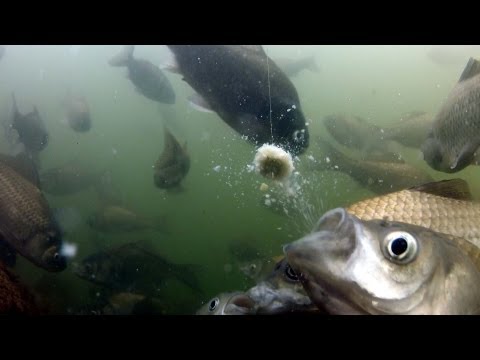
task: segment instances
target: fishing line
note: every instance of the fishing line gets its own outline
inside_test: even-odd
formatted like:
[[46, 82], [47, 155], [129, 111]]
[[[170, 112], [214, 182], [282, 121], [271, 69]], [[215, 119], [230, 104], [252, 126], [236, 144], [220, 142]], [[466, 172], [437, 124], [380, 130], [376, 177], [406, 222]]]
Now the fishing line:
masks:
[[271, 97], [270, 81], [269, 62], [268, 55], [266, 55], [267, 69], [267, 79], [268, 83], [269, 101], [269, 113], [270, 125], [272, 144], [273, 142], [273, 129], [272, 116]]

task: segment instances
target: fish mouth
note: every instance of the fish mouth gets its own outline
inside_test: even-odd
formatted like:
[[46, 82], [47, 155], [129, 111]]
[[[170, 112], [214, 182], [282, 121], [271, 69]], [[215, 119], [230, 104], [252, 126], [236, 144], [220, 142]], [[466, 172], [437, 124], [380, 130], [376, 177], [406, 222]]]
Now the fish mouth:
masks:
[[67, 266], [67, 258], [61, 253], [60, 249], [56, 246], [52, 246], [47, 249], [44, 253], [42, 257], [43, 267], [47, 270], [53, 272], [59, 272], [65, 270]]
[[295, 272], [311, 300], [322, 310], [334, 313], [340, 311], [354, 314], [354, 306], [349, 299], [348, 293], [349, 289], [348, 285], [342, 278], [341, 268], [343, 263], [347, 262], [356, 247], [356, 226], [355, 218], [342, 208], [338, 208], [329, 211], [319, 220], [312, 233], [294, 242], [284, 246], [283, 250], [289, 264]]
[[255, 302], [248, 295], [244, 293], [240, 293], [233, 296], [225, 307], [224, 314], [229, 315], [244, 315], [253, 314], [255, 306]]

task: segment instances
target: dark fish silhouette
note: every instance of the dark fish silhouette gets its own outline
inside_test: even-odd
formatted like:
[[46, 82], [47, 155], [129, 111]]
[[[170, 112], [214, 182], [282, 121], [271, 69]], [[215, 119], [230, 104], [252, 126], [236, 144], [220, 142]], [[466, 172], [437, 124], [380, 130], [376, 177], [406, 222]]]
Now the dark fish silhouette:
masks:
[[75, 96], [69, 91], [63, 103], [66, 110], [66, 118], [68, 123], [73, 130], [77, 132], [86, 132], [91, 129], [92, 123], [89, 106], [85, 97], [81, 96]]
[[177, 70], [185, 80], [198, 94], [190, 100], [198, 107], [214, 111], [230, 126], [249, 141], [257, 145], [272, 143], [282, 147], [296, 155], [304, 152], [309, 144], [309, 133], [296, 89], [285, 73], [269, 58], [260, 45], [169, 45], [170, 50], [174, 53]]
[[[32, 155], [36, 155], [48, 145], [49, 136], [43, 120], [40, 115], [36, 106], [35, 105], [32, 112], [25, 114], [20, 113], [17, 106], [15, 95], [12, 92], [13, 107], [12, 116], [7, 125], [7, 136], [12, 146], [23, 144], [26, 152]], [[15, 132], [17, 135], [17, 139], [15, 139]]]
[[175, 264], [170, 262], [161, 256], [157, 255], [146, 250], [135, 243], [129, 243], [120, 246], [96, 253], [87, 257], [79, 264], [74, 265], [73, 270], [76, 275], [83, 279], [116, 291], [129, 292], [155, 297], [161, 294], [161, 286], [167, 278], [175, 278], [192, 289], [201, 292], [200, 286], [195, 273], [197, 267], [193, 265]]
[[142, 95], [150, 99], [161, 103], [170, 104], [175, 104], [175, 93], [168, 79], [163, 72], [159, 68], [148, 61], [143, 59], [137, 59], [133, 57], [134, 48], [133, 44], [125, 47], [123, 51], [109, 61], [109, 64], [113, 66], [126, 66], [128, 69], [128, 77]]
[[186, 144], [182, 147], [177, 140], [165, 126], [164, 129], [164, 148], [154, 167], [154, 183], [156, 187], [163, 189], [169, 189], [179, 187], [181, 182], [189, 172], [190, 166], [190, 157], [186, 150]]

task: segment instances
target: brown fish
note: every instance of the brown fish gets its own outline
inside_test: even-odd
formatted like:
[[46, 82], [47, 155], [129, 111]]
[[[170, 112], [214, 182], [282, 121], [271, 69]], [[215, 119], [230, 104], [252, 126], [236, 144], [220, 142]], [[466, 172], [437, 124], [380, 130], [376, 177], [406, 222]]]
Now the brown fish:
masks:
[[326, 141], [318, 141], [319, 146], [322, 150], [323, 159], [309, 166], [313, 169], [318, 170], [331, 170], [344, 172], [361, 185], [369, 190], [378, 194], [382, 194], [433, 181], [433, 180], [427, 173], [400, 160], [394, 162], [374, 161], [351, 158], [338, 150]]
[[91, 118], [89, 106], [85, 97], [81, 96], [74, 96], [69, 92], [63, 104], [64, 104], [66, 111], [66, 118], [68, 123], [73, 130], [77, 132], [86, 132], [90, 130], [92, 121], [91, 122]]
[[454, 179], [430, 183], [415, 187], [360, 201], [347, 207], [346, 211], [362, 220], [382, 219], [412, 224], [428, 228], [437, 232], [463, 238], [480, 248], [480, 202], [473, 201], [467, 183], [461, 179]]
[[[409, 315], [415, 314], [434, 315], [455, 315], [480, 314], [480, 272], [478, 267], [461, 248], [458, 244], [466, 241], [460, 238], [453, 238], [424, 227], [402, 222], [377, 219], [368, 221], [359, 219], [342, 208], [337, 208], [329, 211], [320, 219], [312, 232], [300, 239], [284, 247], [287, 260], [299, 277], [311, 300], [320, 308], [334, 314], [386, 314]], [[480, 254], [480, 249], [476, 247], [476, 259]]]
[[186, 142], [183, 148], [168, 129], [164, 126], [164, 148], [162, 153], [155, 164], [154, 171], [154, 183], [158, 188], [167, 189], [178, 188], [181, 182], [189, 172], [190, 166], [190, 157], [186, 150]]
[[367, 153], [376, 150], [385, 151], [386, 145], [383, 141], [383, 133], [379, 127], [370, 123], [366, 120], [358, 116], [354, 116], [345, 114], [332, 114], [324, 118], [323, 123], [330, 135], [340, 144], [347, 147]]
[[87, 219], [87, 224], [97, 231], [106, 232], [131, 232], [149, 230], [155, 230], [161, 232], [169, 232], [166, 228], [165, 219], [162, 217], [155, 221], [154, 220], [140, 215], [124, 207], [118, 206], [104, 206]]
[[391, 140], [399, 143], [404, 146], [416, 149], [420, 149], [428, 134], [433, 124], [433, 115], [422, 111], [413, 111], [409, 113], [403, 114], [399, 120], [395, 121], [394, 125], [383, 128], [384, 134], [384, 138], [387, 140]]
[[[38, 266], [50, 271], [63, 271], [66, 267], [66, 258], [61, 254], [62, 240], [61, 232], [55, 220], [48, 204], [34, 180], [39, 178], [34, 175], [28, 179], [21, 175], [26, 175], [25, 170], [28, 166], [15, 171], [12, 167], [13, 161], [7, 161], [4, 156], [0, 158], [0, 213], [0, 237], [13, 249]], [[24, 156], [23, 161], [29, 161]], [[19, 163], [22, 158], [18, 158]]]

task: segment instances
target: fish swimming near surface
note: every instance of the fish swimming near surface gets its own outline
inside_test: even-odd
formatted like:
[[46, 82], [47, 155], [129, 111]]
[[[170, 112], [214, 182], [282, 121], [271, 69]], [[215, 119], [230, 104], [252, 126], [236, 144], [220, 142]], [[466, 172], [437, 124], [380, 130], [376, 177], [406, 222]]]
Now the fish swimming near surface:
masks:
[[393, 156], [389, 156], [392, 161], [378, 161], [366, 160], [350, 157], [334, 147], [325, 140], [319, 139], [318, 145], [322, 152], [322, 159], [315, 161], [315, 163], [309, 163], [309, 168], [322, 171], [327, 170], [343, 172], [348, 175], [361, 185], [369, 190], [378, 194], [383, 194], [433, 181], [433, 179], [428, 173], [413, 166], [400, 159], [395, 160]]
[[[392, 314], [457, 315], [480, 314], [480, 273], [479, 269], [480, 249], [464, 239], [436, 232], [430, 229], [406, 223], [379, 219], [373, 220], [362, 220], [340, 207], [328, 212], [320, 219], [312, 232], [304, 237], [284, 247], [284, 251], [288, 262], [297, 274], [310, 298], [319, 308], [333, 314]], [[464, 246], [469, 250], [466, 252], [462, 250]]]
[[165, 217], [161, 216], [156, 219], [150, 218], [140, 215], [126, 207], [114, 205], [107, 205], [100, 208], [87, 218], [87, 224], [93, 229], [101, 232], [114, 233], [133, 232], [151, 230], [163, 233], [167, 233], [169, 232]]
[[307, 56], [309, 57], [298, 58], [300, 59], [282, 58], [275, 58], [274, 61], [285, 74], [290, 77], [294, 77], [304, 70], [308, 70], [312, 72], [319, 72], [320, 69], [317, 63], [314, 56]]
[[69, 91], [63, 103], [66, 113], [66, 120], [69, 125], [74, 131], [79, 132], [86, 132], [90, 130], [92, 126], [92, 121], [89, 106], [87, 101], [85, 97], [81, 96], [75, 96]]
[[62, 232], [47, 202], [39, 188], [38, 175], [36, 168], [29, 157], [22, 153], [15, 158], [4, 155], [0, 156], [0, 204], [0, 241], [4, 243], [3, 247], [18, 253], [36, 265], [49, 271], [56, 272], [64, 270], [67, 265], [66, 258], [62, 253], [63, 242], [62, 237]]
[[189, 100], [196, 108], [215, 113], [234, 130], [253, 144], [260, 146], [266, 143], [273, 143], [296, 155], [302, 154], [309, 146], [309, 133], [296, 88], [282, 70], [267, 55], [261, 45], [168, 45], [175, 58], [175, 71], [181, 74], [183, 78], [197, 93]]
[[126, 66], [128, 70], [128, 77], [135, 86], [138, 92], [147, 98], [154, 101], [165, 104], [175, 104], [176, 95], [168, 78], [159, 67], [144, 59], [137, 59], [133, 57], [134, 48], [133, 44], [125, 47], [121, 53], [112, 58], [109, 62], [110, 66]]
[[178, 141], [168, 129], [167, 127], [164, 127], [164, 148], [154, 166], [154, 183], [157, 188], [166, 189], [180, 188], [182, 180], [186, 177], [190, 169], [190, 157], [186, 148], [186, 144], [182, 147]]
[[[45, 124], [38, 111], [37, 107], [35, 105], [32, 112], [25, 114], [19, 112], [15, 96], [12, 92], [13, 107], [12, 110], [12, 116], [5, 125], [7, 138], [13, 147], [22, 144], [24, 147], [26, 152], [32, 155], [36, 155], [41, 151], [45, 149], [48, 144], [49, 139], [49, 135], [46, 129]], [[19, 153], [24, 150], [14, 151], [14, 152]]]
[[147, 250], [135, 243], [128, 243], [119, 246], [95, 253], [86, 257], [79, 263], [73, 264], [73, 270], [76, 275], [83, 279], [112, 290], [124, 292], [129, 292], [153, 297], [157, 297], [161, 295], [162, 291], [162, 287], [166, 279], [173, 278], [181, 282], [193, 290], [200, 293], [202, 292], [197, 276], [199, 266], [182, 264], [174, 264], [163, 257]]
[[435, 170], [450, 173], [458, 172], [472, 163], [475, 159], [475, 154], [480, 146], [480, 61], [470, 58], [459, 80], [446, 99], [433, 121], [432, 128], [422, 146], [422, 151], [426, 162]]

